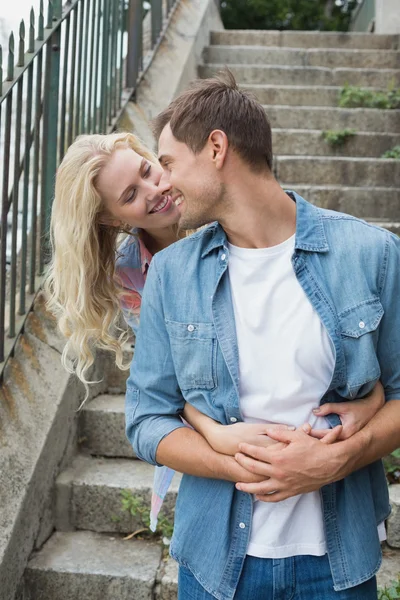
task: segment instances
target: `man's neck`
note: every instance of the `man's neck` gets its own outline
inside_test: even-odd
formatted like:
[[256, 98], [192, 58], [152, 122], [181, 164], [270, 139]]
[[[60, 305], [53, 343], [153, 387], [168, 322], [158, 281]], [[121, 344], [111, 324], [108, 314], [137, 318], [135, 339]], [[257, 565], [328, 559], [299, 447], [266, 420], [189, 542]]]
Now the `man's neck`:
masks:
[[296, 204], [284, 191], [279, 185], [274, 178], [251, 177], [246, 181], [245, 179], [231, 187], [228, 191], [230, 200], [230, 207], [219, 220], [227, 235], [229, 242], [237, 246], [247, 248], [263, 248], [275, 246], [285, 241], [295, 233], [296, 227]]

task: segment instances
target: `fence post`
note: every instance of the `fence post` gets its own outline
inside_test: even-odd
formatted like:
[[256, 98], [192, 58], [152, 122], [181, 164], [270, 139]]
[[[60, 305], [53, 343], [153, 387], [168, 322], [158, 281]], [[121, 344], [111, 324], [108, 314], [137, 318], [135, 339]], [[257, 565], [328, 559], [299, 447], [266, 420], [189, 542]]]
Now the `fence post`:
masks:
[[128, 51], [126, 65], [127, 70], [126, 75], [126, 84], [128, 88], [135, 88], [137, 79], [142, 66], [143, 45], [142, 42], [142, 0], [130, 0], [129, 3], [127, 31], [128, 33]]
[[[54, 187], [54, 177], [57, 167], [57, 144], [60, 66], [60, 48], [61, 28], [57, 28], [52, 35], [50, 43], [46, 47], [45, 77], [44, 82], [42, 163], [41, 202], [41, 236], [43, 243], [41, 251], [39, 270], [43, 273], [45, 263], [48, 257], [49, 245], [49, 234], [51, 209]], [[58, 0], [54, 4], [56, 9], [53, 17], [53, 3], [49, 0], [49, 14], [47, 28], [53, 27], [52, 21], [60, 18]]]
[[153, 48], [156, 44], [162, 28], [162, 0], [151, 0], [151, 14], [152, 36], [152, 46]]

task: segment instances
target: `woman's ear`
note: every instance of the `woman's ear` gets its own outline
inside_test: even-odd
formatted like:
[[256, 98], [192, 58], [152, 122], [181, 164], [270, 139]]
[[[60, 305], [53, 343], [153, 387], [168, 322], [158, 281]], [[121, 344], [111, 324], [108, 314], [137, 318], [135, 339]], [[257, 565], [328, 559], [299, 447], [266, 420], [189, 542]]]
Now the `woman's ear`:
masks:
[[109, 227], [113, 227], [119, 229], [124, 228], [125, 224], [120, 220], [115, 218], [111, 215], [107, 213], [104, 212], [100, 214], [98, 218], [98, 222], [100, 225], [104, 225]]

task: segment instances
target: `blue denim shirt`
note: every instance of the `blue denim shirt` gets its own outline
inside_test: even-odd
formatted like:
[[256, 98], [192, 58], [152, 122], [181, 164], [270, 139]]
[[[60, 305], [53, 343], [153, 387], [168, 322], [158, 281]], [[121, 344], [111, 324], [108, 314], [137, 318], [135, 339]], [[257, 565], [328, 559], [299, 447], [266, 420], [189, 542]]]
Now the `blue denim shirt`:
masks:
[[[144, 292], [140, 327], [126, 395], [126, 414], [127, 434], [139, 458], [156, 465], [157, 446], [165, 436], [183, 425], [178, 416], [186, 400], [204, 413], [224, 424], [230, 423], [232, 418], [240, 421], [238, 351], [228, 273], [229, 252], [225, 232], [215, 223], [157, 254], [151, 264]], [[297, 205], [295, 250], [291, 261], [297, 278], [328, 331], [335, 354], [335, 368], [331, 383], [321, 402], [341, 401], [365, 395], [380, 377], [383, 384], [387, 401], [400, 398], [400, 240], [393, 234], [347, 215], [314, 207], [295, 193], [291, 194]], [[252, 519], [252, 496], [237, 490], [232, 482], [183, 475], [177, 502], [174, 533], [171, 545], [171, 556], [191, 570], [206, 590], [220, 600], [232, 600], [246, 553]], [[386, 480], [382, 464], [378, 461], [321, 490], [327, 546], [335, 590], [340, 590], [360, 584], [374, 575], [382, 562], [377, 527], [390, 513]], [[336, 424], [338, 418], [331, 414], [330, 425]]]

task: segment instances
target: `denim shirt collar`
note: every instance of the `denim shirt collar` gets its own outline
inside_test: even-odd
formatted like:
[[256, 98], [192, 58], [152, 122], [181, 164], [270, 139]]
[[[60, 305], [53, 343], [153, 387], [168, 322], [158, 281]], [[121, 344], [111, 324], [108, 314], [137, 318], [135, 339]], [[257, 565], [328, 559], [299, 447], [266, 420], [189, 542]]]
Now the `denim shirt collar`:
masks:
[[[316, 252], [325, 252], [329, 251], [329, 246], [326, 239], [322, 216], [318, 208], [303, 199], [300, 195], [293, 191], [287, 189], [286, 193], [296, 202], [296, 226], [295, 249]], [[208, 226], [208, 240], [205, 242], [202, 254], [202, 259], [206, 256], [214, 249], [226, 246], [227, 242], [226, 233], [217, 221]]]

